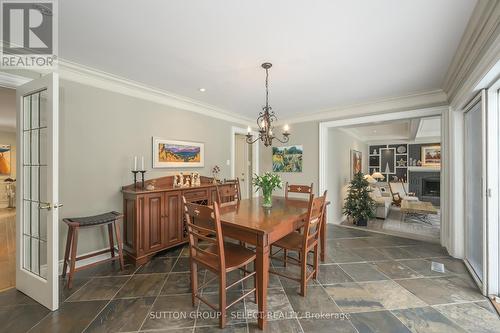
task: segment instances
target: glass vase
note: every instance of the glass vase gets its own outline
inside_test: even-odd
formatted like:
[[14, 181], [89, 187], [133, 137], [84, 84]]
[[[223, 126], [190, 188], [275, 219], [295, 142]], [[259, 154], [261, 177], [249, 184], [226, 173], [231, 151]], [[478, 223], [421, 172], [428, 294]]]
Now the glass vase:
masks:
[[262, 189], [263, 201], [262, 206], [267, 207], [272, 207], [272, 189]]

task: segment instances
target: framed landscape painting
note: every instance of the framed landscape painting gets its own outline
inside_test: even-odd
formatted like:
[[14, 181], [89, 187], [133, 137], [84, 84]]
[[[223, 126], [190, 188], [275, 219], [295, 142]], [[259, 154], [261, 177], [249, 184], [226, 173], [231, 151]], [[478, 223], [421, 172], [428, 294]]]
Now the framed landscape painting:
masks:
[[272, 162], [273, 172], [302, 172], [303, 164], [303, 149], [301, 145], [293, 145], [295, 146], [277, 147], [272, 147]]
[[421, 147], [421, 152], [422, 166], [430, 166], [439, 167], [441, 163], [441, 146], [439, 145], [427, 145]]
[[351, 179], [354, 178], [354, 177], [357, 173], [362, 172], [362, 152], [356, 150], [350, 149], [351, 155]]
[[153, 168], [203, 167], [204, 165], [204, 144], [202, 143], [185, 141], [167, 140], [155, 137], [153, 137]]

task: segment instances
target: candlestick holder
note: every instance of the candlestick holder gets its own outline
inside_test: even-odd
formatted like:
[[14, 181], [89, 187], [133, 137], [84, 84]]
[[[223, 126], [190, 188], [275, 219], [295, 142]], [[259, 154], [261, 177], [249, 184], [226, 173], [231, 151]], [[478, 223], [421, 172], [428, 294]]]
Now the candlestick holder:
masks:
[[140, 172], [136, 170], [132, 170], [134, 181], [134, 188], [136, 191], [137, 187], [137, 174]]
[[142, 188], [144, 191], [145, 185], [145, 176], [146, 170], [142, 170], [138, 172], [142, 173], [141, 174], [141, 182]]

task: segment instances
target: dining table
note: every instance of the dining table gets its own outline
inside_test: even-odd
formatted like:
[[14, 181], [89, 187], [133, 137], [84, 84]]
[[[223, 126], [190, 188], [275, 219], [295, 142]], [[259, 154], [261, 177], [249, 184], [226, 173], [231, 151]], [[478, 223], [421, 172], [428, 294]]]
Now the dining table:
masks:
[[[220, 210], [220, 217], [224, 237], [231, 238], [254, 246], [256, 253], [256, 262], [255, 267], [257, 283], [257, 301], [258, 309], [257, 320], [259, 329], [265, 329], [268, 315], [267, 310], [267, 292], [269, 277], [270, 249], [273, 243], [300, 228], [304, 223], [308, 210], [309, 201], [304, 199], [273, 196], [271, 207], [264, 207], [262, 197], [255, 197], [240, 200], [236, 205], [221, 205]], [[320, 260], [325, 261], [326, 235], [326, 208], [320, 236]]]

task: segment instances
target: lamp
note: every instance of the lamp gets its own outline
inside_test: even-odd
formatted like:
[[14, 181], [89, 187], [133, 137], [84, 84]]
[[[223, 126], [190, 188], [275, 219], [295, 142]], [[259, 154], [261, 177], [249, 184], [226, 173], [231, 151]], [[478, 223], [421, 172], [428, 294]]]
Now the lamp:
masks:
[[375, 178], [368, 174], [369, 175], [365, 175], [364, 177], [368, 182], [369, 184], [373, 184], [377, 183], [377, 180]]
[[381, 181], [385, 179], [385, 177], [379, 172], [375, 172], [370, 176], [373, 178], [377, 180], [377, 181]]

